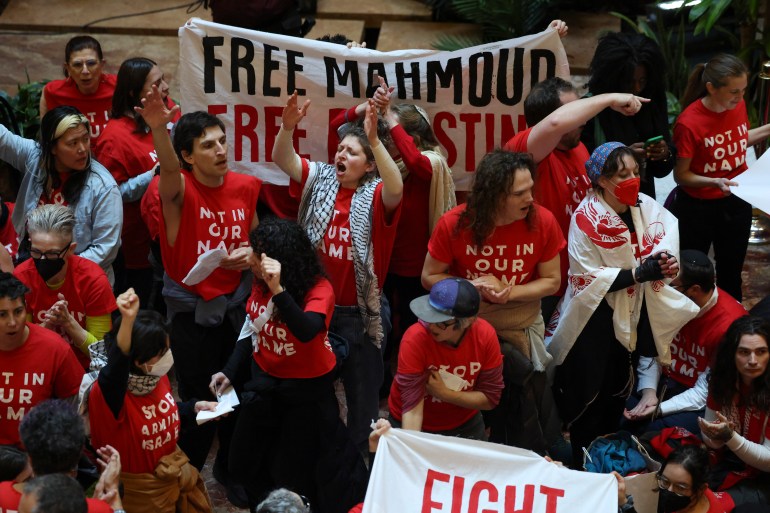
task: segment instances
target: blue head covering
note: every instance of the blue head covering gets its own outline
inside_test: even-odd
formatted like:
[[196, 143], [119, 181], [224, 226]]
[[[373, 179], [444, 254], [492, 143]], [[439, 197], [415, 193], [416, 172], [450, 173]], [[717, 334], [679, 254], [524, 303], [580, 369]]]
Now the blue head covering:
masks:
[[593, 184], [597, 182], [606, 161], [611, 152], [620, 147], [624, 147], [625, 145], [619, 142], [607, 142], [595, 148], [588, 161], [585, 164], [586, 171]]

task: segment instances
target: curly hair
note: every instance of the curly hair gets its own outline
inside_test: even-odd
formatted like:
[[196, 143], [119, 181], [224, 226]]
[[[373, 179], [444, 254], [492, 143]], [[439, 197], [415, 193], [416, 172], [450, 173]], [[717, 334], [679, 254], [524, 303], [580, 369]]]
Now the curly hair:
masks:
[[311, 243], [305, 231], [295, 222], [275, 217], [265, 219], [251, 232], [249, 237], [252, 249], [257, 256], [262, 254], [281, 262], [281, 284], [299, 306], [304, 306], [307, 293], [325, 273], [319, 259], [317, 252]]
[[[131, 346], [128, 356], [130, 360], [132, 373], [144, 375], [144, 371], [135, 366], [136, 361], [142, 364], [159, 355], [167, 349], [170, 330], [170, 324], [159, 312], [148, 310], [140, 310], [137, 314], [131, 333]], [[105, 346], [111, 347], [117, 344], [117, 336], [123, 317], [118, 317], [115, 321], [111, 330], [104, 335]]]
[[735, 357], [740, 341], [744, 335], [757, 335], [763, 338], [767, 344], [770, 339], [770, 323], [763, 318], [752, 316], [744, 316], [734, 321], [728, 329], [723, 340], [718, 347], [709, 381], [708, 394], [717, 404], [721, 410], [733, 404], [737, 397], [738, 405], [766, 410], [770, 407], [770, 372], [766, 369], [761, 376], [753, 380], [748, 395], [738, 395], [738, 388], [740, 377], [735, 361]]
[[69, 472], [76, 468], [85, 440], [85, 428], [82, 419], [73, 406], [62, 400], [49, 399], [39, 403], [26, 414], [20, 423], [19, 430], [21, 441], [26, 449], [35, 475]]
[[[463, 229], [469, 229], [472, 233], [472, 238], [476, 245], [481, 246], [492, 233], [494, 229], [497, 216], [512, 188], [517, 171], [528, 171], [534, 179], [535, 173], [535, 167], [531, 154], [517, 153], [496, 149], [484, 156], [479, 163], [475, 173], [473, 185], [464, 210], [461, 214], [456, 227], [456, 233]], [[534, 209], [530, 209], [527, 215], [527, 222], [530, 229], [533, 224]]]
[[659, 46], [652, 39], [637, 33], [611, 32], [600, 38], [590, 65], [591, 77], [587, 86], [593, 95], [606, 93], [629, 91], [629, 87], [633, 80], [635, 69], [639, 66], [645, 67], [647, 74], [647, 83], [640, 95], [650, 98], [655, 102], [662, 102], [665, 106], [665, 62]]

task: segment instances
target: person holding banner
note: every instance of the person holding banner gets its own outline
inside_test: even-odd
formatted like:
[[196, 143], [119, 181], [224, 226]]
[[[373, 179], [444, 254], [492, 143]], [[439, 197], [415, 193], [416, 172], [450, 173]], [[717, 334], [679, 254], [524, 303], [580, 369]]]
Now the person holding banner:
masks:
[[381, 293], [393, 246], [400, 214], [403, 184], [398, 168], [377, 134], [377, 115], [373, 100], [369, 102], [363, 124], [351, 127], [343, 134], [332, 164], [308, 161], [299, 156], [292, 145], [292, 132], [305, 115], [310, 104], [308, 99], [299, 107], [296, 91], [289, 99], [282, 113], [282, 123], [272, 153], [273, 160], [291, 179], [290, 190], [294, 196], [302, 196], [298, 220], [319, 252], [335, 292], [336, 304], [329, 330], [346, 338], [350, 345], [350, 352], [342, 371], [348, 408], [348, 425], [353, 441], [362, 452], [366, 451], [370, 420], [378, 417], [379, 389], [383, 379], [383, 363], [381, 349], [384, 337], [382, 317], [389, 319], [389, 312], [381, 307]]
[[[113, 96], [111, 117], [94, 149], [94, 155], [110, 172], [117, 182], [123, 201], [123, 227], [120, 266], [116, 265], [116, 290], [124, 290], [129, 287], [134, 288], [143, 304], [147, 304], [152, 282], [152, 271], [148, 258], [150, 251], [150, 236], [140, 214], [140, 201], [153, 177], [157, 159], [152, 137], [145, 120], [133, 110], [149, 92], [153, 84], [157, 85], [169, 109], [175, 105], [168, 95], [169, 88], [162, 71], [155, 61], [141, 56], [123, 61], [118, 72], [116, 88]], [[175, 122], [180, 117], [177, 111]]]
[[738, 300], [742, 301], [742, 281], [741, 274], [748, 244], [752, 213], [751, 205], [731, 193], [730, 187], [738, 185], [733, 179], [747, 170], [746, 153], [747, 148], [770, 136], [770, 124], [749, 130], [749, 122], [743, 96], [747, 87], [748, 73], [744, 63], [733, 55], [719, 54], [704, 64], [697, 65], [691, 74], [682, 102], [683, 109], [674, 126], [674, 141], [679, 152], [673, 174], [678, 186], [670, 208], [679, 220], [682, 249], [697, 249], [707, 254], [713, 244], [718, 286]]
[[[151, 129], [160, 167], [158, 189], [161, 202], [160, 233], [161, 254], [165, 267], [163, 294], [172, 326], [171, 343], [175, 356], [175, 366], [181, 400], [214, 398], [209, 388], [210, 378], [224, 366], [232, 352], [245, 316], [245, 303], [251, 288], [252, 274], [249, 270], [252, 252], [247, 236], [257, 225], [256, 205], [261, 182], [254, 177], [228, 171], [227, 142], [222, 121], [207, 112], [199, 111], [183, 115], [175, 125], [173, 144], [166, 125], [175, 118], [178, 106], [169, 109], [158, 86], [153, 84], [137, 111]], [[230, 438], [236, 417], [232, 415], [216, 423], [210, 423], [181, 437], [180, 445], [197, 469], [203, 466], [216, 433], [219, 433], [219, 448], [214, 468], [216, 478], [228, 487], [228, 497], [240, 504], [245, 504], [244, 492], [231, 484], [227, 474]], [[200, 279], [186, 285], [185, 278], [204, 255], [210, 256], [218, 252], [218, 264]]]
[[[698, 312], [698, 307], [686, 297], [662, 282], [678, 275], [678, 233], [676, 219], [658, 203], [639, 191], [639, 167], [632, 150], [618, 142], [609, 142], [598, 147], [585, 166], [595, 188], [580, 204], [570, 225], [569, 242], [570, 271], [567, 293], [554, 314], [560, 320], [548, 344], [555, 368], [553, 391], [561, 419], [570, 433], [574, 466], [579, 466], [584, 450], [598, 436], [617, 431], [626, 400], [634, 387], [634, 364], [640, 356], [657, 357], [662, 366], [671, 363], [670, 343], [675, 334]], [[657, 403], [654, 387], [646, 390], [638, 408]], [[657, 372], [657, 366], [653, 364], [640, 370], [640, 382], [645, 372]]]
[[480, 302], [480, 294], [471, 282], [460, 278], [448, 278], [438, 282], [432, 287], [429, 295], [424, 295], [411, 301], [410, 307], [419, 321], [411, 326], [404, 335], [399, 353], [398, 371], [392, 384], [389, 400], [390, 422], [394, 427], [481, 440], [487, 440], [484, 423], [480, 410], [489, 410], [498, 405], [503, 388], [502, 357], [494, 328], [487, 321], [477, 318]]
[[506, 388], [499, 406], [487, 420], [492, 426], [490, 439], [544, 452], [550, 443], [545, 439], [556, 438], [558, 431], [553, 420], [550, 393], [546, 386], [544, 370], [549, 358], [543, 343], [544, 327], [540, 304], [541, 298], [556, 293], [560, 282], [559, 253], [566, 243], [554, 214], [534, 202], [533, 193], [534, 162], [528, 154], [496, 150], [483, 157], [477, 168], [472, 190], [467, 202], [447, 212], [439, 221], [432, 235], [422, 273], [422, 284], [427, 290], [448, 276], [468, 279], [480, 291], [482, 301], [478, 315], [493, 326], [502, 345], [504, 356], [516, 370], [505, 376]]
[[770, 323], [762, 318], [747, 316], [738, 319], [732, 323], [718, 349], [710, 380], [706, 411], [704, 417], [699, 420], [703, 441], [710, 447], [717, 450], [712, 485], [716, 489], [726, 491], [738, 506], [745, 504], [770, 504], [770, 410], [770, 374], [768, 367], [770, 352], [768, 345], [770, 338]]

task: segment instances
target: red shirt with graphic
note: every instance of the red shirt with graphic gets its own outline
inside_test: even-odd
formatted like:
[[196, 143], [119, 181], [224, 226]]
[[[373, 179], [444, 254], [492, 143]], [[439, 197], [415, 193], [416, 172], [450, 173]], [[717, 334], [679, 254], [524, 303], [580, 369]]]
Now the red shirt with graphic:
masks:
[[553, 215], [543, 207], [533, 203], [532, 220], [532, 229], [526, 219], [501, 226], [497, 226], [481, 248], [475, 245], [470, 229], [456, 230], [457, 224], [467, 205], [461, 205], [449, 211], [440, 219], [435, 228], [428, 247], [430, 255], [438, 261], [449, 264], [448, 274], [470, 280], [485, 275], [493, 275], [506, 284], [511, 283], [515, 285], [525, 284], [537, 278], [537, 265], [550, 260], [557, 256], [567, 243]]
[[207, 301], [215, 297], [233, 292], [240, 283], [242, 272], [217, 268], [201, 282], [193, 286], [184, 285], [182, 281], [201, 255], [207, 251], [219, 248], [223, 249], [229, 254], [237, 248], [249, 246], [249, 232], [255, 212], [261, 181], [254, 177], [229, 171], [224, 176], [223, 184], [217, 187], [207, 187], [196, 180], [191, 172], [182, 170], [182, 174], [185, 181], [185, 188], [178, 233], [173, 247], [167, 243], [165, 220], [160, 216], [160, 242], [163, 261], [168, 275], [179, 284]]
[[6, 249], [13, 258], [17, 254], [19, 242], [18, 236], [11, 220], [15, 203], [9, 202], [4, 202], [4, 203], [8, 210], [6, 221], [4, 225], [0, 226], [0, 242]]
[[[418, 323], [413, 324], [404, 334], [399, 350], [398, 367], [398, 374], [409, 375], [423, 374], [427, 376], [429, 371], [442, 369], [463, 379], [467, 382], [462, 390], [470, 391], [475, 390], [476, 379], [481, 371], [491, 370], [502, 365], [502, 357], [495, 329], [486, 321], [479, 317], [470, 327], [457, 348], [435, 341], [427, 328]], [[426, 393], [424, 398], [423, 421], [422, 431], [433, 432], [446, 431], [460, 426], [471, 419], [478, 411], [443, 402]], [[397, 379], [393, 380], [389, 400], [390, 413], [397, 420], [401, 421], [403, 401]]]
[[[82, 328], [86, 329], [86, 316], [95, 317], [110, 314], [118, 307], [106, 274], [98, 264], [76, 255], [70, 255], [67, 262], [67, 268], [64, 281], [59, 289], [51, 289], [40, 276], [35, 267], [33, 258], [27, 260], [14, 269], [14, 275], [31, 290], [25, 295], [27, 311], [32, 317], [32, 321], [36, 324], [42, 323], [48, 310], [59, 300], [58, 294], [62, 294], [68, 303], [68, 310]], [[68, 342], [78, 360], [85, 370], [90, 365], [90, 358], [77, 348], [63, 329], [59, 327], [51, 328]]]
[[[581, 141], [576, 148], [568, 150], [562, 150], [556, 149], [547, 155], [537, 166], [534, 191], [535, 201], [549, 210], [555, 217], [562, 231], [564, 238], [568, 238], [569, 229], [571, 218], [575, 210], [592, 186], [589, 178], [585, 169], [585, 162], [591, 157]], [[530, 128], [516, 134], [505, 146], [505, 150], [528, 153], [528, 139], [532, 129]], [[561, 284], [556, 294], [562, 296], [566, 290], [569, 261], [566, 245], [560, 254]]]
[[102, 394], [98, 381], [94, 383], [89, 398], [89, 415], [92, 444], [95, 448], [110, 444], [120, 453], [122, 471], [132, 473], [153, 473], [160, 458], [172, 453], [176, 449], [180, 426], [180, 419], [177, 405], [174, 399], [168, 377], [164, 375], [150, 394], [139, 396], [126, 391], [124, 403], [117, 420], [113, 415]]
[[[749, 124], [745, 103], [743, 100], [733, 109], [717, 113], [705, 108], [701, 98], [689, 105], [679, 116], [674, 127], [673, 138], [679, 158], [692, 158], [689, 169], [696, 175], [714, 178], [735, 178], [747, 169], [746, 158]], [[718, 187], [707, 187], [697, 188], [681, 186], [687, 194], [696, 198], [707, 199], [716, 199], [726, 197]]]
[[[5, 513], [17, 513], [22, 494], [14, 488], [15, 481], [0, 482], [0, 512]], [[86, 498], [88, 513], [112, 513], [112, 508], [105, 502], [98, 499]]]
[[59, 174], [60, 182], [59, 186], [51, 189], [50, 194], [46, 194], [45, 187], [41, 193], [41, 196], [38, 202], [38, 206], [46, 205], [47, 204], [69, 206], [63, 195], [63, 188], [70, 175], [66, 173]]
[[116, 75], [102, 73], [100, 83], [95, 93], [87, 96], [82, 94], [78, 89], [76, 84], [71, 77], [52, 81], [46, 84], [43, 91], [47, 107], [49, 111], [56, 107], [64, 105], [74, 106], [89, 119], [91, 142], [91, 148], [94, 148], [110, 117], [112, 106], [112, 99], [117, 79]]
[[[321, 331], [310, 341], [302, 342], [296, 338], [284, 323], [270, 319], [264, 325], [260, 335], [260, 344], [253, 356], [257, 364], [267, 373], [278, 378], [315, 378], [330, 372], [337, 362], [327, 337], [328, 328], [333, 314], [335, 301], [332, 285], [327, 279], [321, 277], [305, 296], [303, 311], [319, 313], [325, 317], [325, 329]], [[247, 304], [247, 312], [253, 321], [263, 313], [272, 294], [261, 280], [256, 280], [252, 288], [252, 292]]]
[[[335, 202], [333, 214], [319, 248], [321, 260], [333, 286], [337, 304], [343, 306], [356, 306], [357, 302], [352, 239], [350, 235], [350, 226], [349, 219], [351, 203], [355, 190], [340, 187]], [[372, 237], [374, 269], [381, 290], [386, 277], [400, 216], [400, 206], [391, 214], [389, 220], [382, 201], [382, 182], [375, 189], [372, 207]], [[314, 166], [314, 172], [318, 172], [318, 166], [329, 164], [313, 162], [302, 159], [302, 183], [291, 181], [290, 190], [294, 197], [300, 197], [310, 171], [310, 166]]]
[[2, 398], [0, 405], [0, 444], [20, 445], [19, 425], [25, 414], [38, 403], [50, 398], [68, 398], [77, 394], [84, 372], [67, 343], [58, 334], [31, 323], [26, 323], [29, 333], [26, 341], [19, 347], [10, 351], [0, 351], [0, 394]]
[[689, 388], [694, 386], [699, 374], [705, 371], [706, 367], [710, 366], [717, 347], [722, 340], [728, 328], [733, 321], [748, 314], [743, 305], [721, 289], [718, 289], [717, 302], [704, 314], [689, 321], [674, 338], [671, 343], [671, 378]]

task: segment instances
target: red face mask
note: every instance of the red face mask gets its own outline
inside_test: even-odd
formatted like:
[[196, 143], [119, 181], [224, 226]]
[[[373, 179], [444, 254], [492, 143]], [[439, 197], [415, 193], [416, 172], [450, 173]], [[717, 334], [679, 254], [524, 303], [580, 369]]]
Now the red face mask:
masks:
[[624, 205], [633, 206], [637, 205], [640, 186], [640, 177], [635, 177], [623, 181], [614, 186], [614, 191], [609, 191], [614, 197]]

